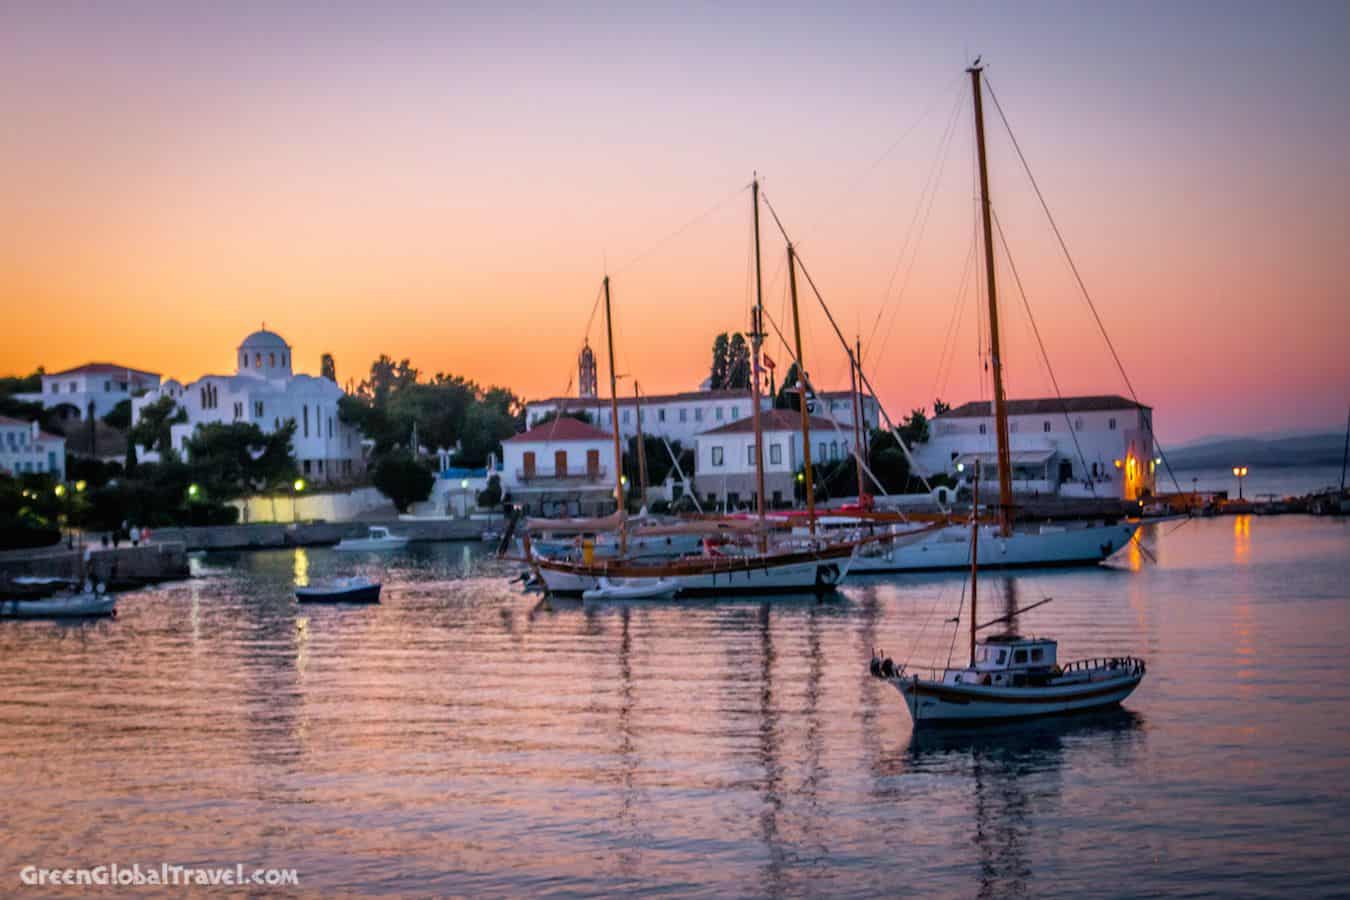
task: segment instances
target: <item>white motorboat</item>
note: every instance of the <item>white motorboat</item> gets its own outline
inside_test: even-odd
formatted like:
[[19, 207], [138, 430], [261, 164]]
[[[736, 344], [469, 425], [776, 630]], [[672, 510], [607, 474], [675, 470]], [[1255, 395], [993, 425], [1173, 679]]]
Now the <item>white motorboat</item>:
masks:
[[387, 528], [381, 526], [370, 526], [366, 538], [347, 538], [340, 541], [333, 549], [341, 551], [376, 551], [402, 548], [406, 546], [410, 539], [405, 536], [392, 535]]
[[594, 588], [583, 591], [582, 596], [585, 601], [612, 600], [639, 600], [668, 598], [674, 596], [680, 585], [672, 580], [663, 578], [645, 579], [628, 579], [600, 577]]
[[1139, 684], [1147, 670], [1143, 660], [1127, 656], [1078, 661], [1062, 667], [1057, 662], [1057, 641], [1006, 634], [977, 640], [977, 631], [992, 625], [1012, 621], [1017, 614], [1050, 601], [1047, 599], [977, 626], [980, 528], [975, 526], [979, 505], [979, 466], [977, 462], [969, 548], [971, 577], [970, 603], [969, 664], [963, 667], [946, 669], [940, 677], [924, 678], [917, 674], [908, 675], [889, 658], [880, 658], [874, 653], [870, 663], [871, 674], [890, 683], [902, 694], [916, 727], [926, 723], [971, 723], [1013, 720], [1101, 708], [1121, 703]]
[[1115, 705], [1127, 698], [1143, 678], [1147, 667], [1142, 659], [1127, 656], [1081, 660], [1060, 667], [1057, 662], [1057, 641], [998, 634], [977, 642], [974, 658], [967, 667], [946, 670], [940, 679], [907, 674], [890, 659], [872, 658], [871, 674], [892, 684], [903, 696], [916, 726], [927, 724], [988, 722], [1069, 713]]
[[107, 592], [102, 583], [96, 587], [86, 584], [85, 589], [79, 593], [61, 594], [43, 598], [0, 600], [0, 617], [9, 618], [74, 618], [107, 616], [115, 614], [116, 595]]

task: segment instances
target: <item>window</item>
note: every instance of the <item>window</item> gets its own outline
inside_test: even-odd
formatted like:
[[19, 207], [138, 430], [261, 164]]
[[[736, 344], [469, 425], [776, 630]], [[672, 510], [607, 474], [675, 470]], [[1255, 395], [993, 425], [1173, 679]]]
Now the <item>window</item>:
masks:
[[1080, 416], [1074, 420], [1074, 431], [1081, 431], [1083, 427], [1083, 420]]
[[1116, 430], [1117, 426], [1117, 422], [1115, 418], [1109, 418], [1108, 423], [1108, 430]]
[[303, 421], [303, 437], [309, 437], [309, 424], [308, 405], [306, 404], [302, 407]]
[[111, 392], [111, 381], [105, 379], [104, 385], [104, 389], [105, 393]]
[[715, 408], [715, 419], [719, 421], [723, 420], [723, 407], [719, 406]]
[[318, 473], [323, 474], [324, 472], [324, 460], [320, 458], [317, 462]]
[[703, 412], [702, 408], [695, 408], [694, 411], [695, 422], [701, 422], [703, 418]]
[[839, 451], [838, 442], [832, 441], [830, 445], [830, 459], [835, 460], [839, 459]]
[[628, 424], [630, 420], [630, 410], [624, 409], [622, 416], [622, 421], [624, 424]]
[[747, 465], [751, 467], [755, 466], [756, 445], [752, 443], [747, 446]]
[[782, 444], [775, 443], [770, 445], [770, 462], [773, 464], [782, 464]]
[[1011, 421], [1009, 424], [1009, 428], [1011, 433], [1017, 433], [1019, 430], [1019, 423], [1015, 421]]
[[59, 393], [59, 384], [53, 383], [51, 386], [51, 391], [54, 395]]
[[1031, 649], [1031, 660], [1034, 662], [1042, 661], [1043, 657], [1043, 649], [1039, 647], [1036, 647]]
[[714, 446], [710, 448], [711, 452], [711, 465], [719, 467], [723, 465], [723, 448], [720, 446]]
[[333, 419], [330, 415], [327, 420], [327, 436], [331, 439], [333, 435]]
[[658, 421], [661, 422], [665, 422], [666, 418], [666, 413], [663, 407], [657, 411]]
[[269, 364], [272, 368], [276, 366], [276, 354], [273, 352], [269, 354]]
[[255, 417], [262, 418], [264, 414], [264, 405], [262, 401], [255, 401], [254, 406], [254, 413]]
[[241, 353], [240, 361], [241, 365], [241, 368], [248, 368], [248, 358], [247, 353]]
[[825, 461], [827, 458], [827, 444], [823, 441], [818, 444], [818, 454], [817, 461]]
[[734, 421], [739, 418], [739, 406], [731, 406], [731, 417]]
[[72, 393], [76, 392], [77, 388], [77, 383], [73, 381], [68, 384], [68, 393]]
[[303, 460], [303, 471], [305, 475], [311, 474], [311, 464], [310, 460]]
[[1051, 421], [1047, 420], [1043, 422], [1043, 432], [1048, 433], [1052, 431], [1052, 425]]
[[978, 425], [978, 433], [982, 435], [987, 434], [987, 428], [986, 424], [982, 423]]
[[998, 664], [1002, 664], [1006, 662], [1007, 658], [1007, 650], [999, 650], [996, 660]]
[[1013, 660], [1014, 664], [1025, 664], [1027, 660], [1027, 651], [1023, 649], [1014, 651]]
[[262, 356], [261, 352], [255, 352], [255, 368], [262, 368]]
[[679, 420], [682, 424], [687, 421], [687, 408], [679, 408]]

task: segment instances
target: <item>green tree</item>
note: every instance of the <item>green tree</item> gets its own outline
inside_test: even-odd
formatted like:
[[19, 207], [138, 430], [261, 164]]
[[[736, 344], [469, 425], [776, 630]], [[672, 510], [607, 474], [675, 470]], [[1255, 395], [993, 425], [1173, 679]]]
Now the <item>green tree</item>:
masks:
[[487, 509], [493, 509], [500, 505], [503, 495], [500, 479], [498, 475], [494, 474], [489, 477], [486, 488], [477, 494], [476, 501], [478, 506]]
[[423, 501], [430, 495], [435, 479], [433, 473], [419, 462], [409, 452], [399, 451], [387, 455], [378, 462], [372, 476], [372, 484], [393, 502], [400, 513], [406, 512], [411, 503]]
[[716, 336], [712, 351], [712, 359], [710, 371], [710, 390], [719, 390], [727, 387], [730, 370], [730, 346], [727, 333], [724, 332]]
[[[795, 360], [789, 367], [775, 398], [774, 407], [782, 409], [800, 410], [800, 394], [798, 390], [799, 370]], [[814, 397], [813, 391], [808, 384], [808, 401]]]
[[335, 359], [331, 353], [323, 353], [321, 359], [321, 377], [325, 378], [335, 383], [337, 382]]
[[268, 435], [252, 423], [212, 423], [200, 425], [186, 443], [192, 480], [215, 500], [221, 501], [272, 488], [291, 482], [298, 476], [290, 448], [297, 427], [294, 420], [289, 420], [279, 429]]
[[934, 417], [942, 416], [950, 411], [952, 407], [948, 404], [944, 402], [939, 398], [934, 400]]
[[122, 399], [107, 414], [102, 417], [103, 422], [113, 428], [124, 431], [131, 427], [131, 399]]
[[726, 387], [735, 390], [749, 390], [751, 377], [751, 368], [750, 349], [743, 333], [738, 332], [731, 337], [728, 353], [728, 370]]
[[929, 440], [930, 432], [927, 418], [923, 408], [912, 409], [911, 414], [903, 419], [899, 430], [907, 446], [912, 447], [921, 443], [925, 443]]
[[396, 363], [388, 356], [382, 354], [371, 366], [369, 378], [361, 383], [358, 388], [358, 395], [366, 399], [376, 408], [384, 408], [392, 394], [401, 389], [417, 383], [419, 371], [412, 367], [408, 358]]
[[178, 408], [173, 398], [166, 395], [142, 408], [140, 417], [130, 430], [128, 437], [130, 441], [156, 451], [165, 456], [173, 454], [171, 425], [188, 421], [186, 410]]

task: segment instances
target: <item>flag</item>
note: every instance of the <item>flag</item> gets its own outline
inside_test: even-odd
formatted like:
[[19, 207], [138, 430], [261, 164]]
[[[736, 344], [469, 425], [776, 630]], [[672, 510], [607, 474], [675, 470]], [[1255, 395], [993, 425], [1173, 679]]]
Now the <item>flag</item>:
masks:
[[762, 356], [763, 364], [767, 369], [772, 370], [776, 367], [774, 362], [770, 356], [765, 352]]

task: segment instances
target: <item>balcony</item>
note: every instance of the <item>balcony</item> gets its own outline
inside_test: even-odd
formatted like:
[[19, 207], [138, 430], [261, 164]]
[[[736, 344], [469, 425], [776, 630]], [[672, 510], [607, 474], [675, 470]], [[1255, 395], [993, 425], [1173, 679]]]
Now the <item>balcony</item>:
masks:
[[533, 470], [515, 469], [516, 480], [523, 484], [547, 483], [582, 482], [593, 483], [603, 481], [608, 475], [607, 467], [602, 466], [590, 469], [582, 467], [574, 469], [570, 468], [560, 470], [554, 469], [534, 468]]

